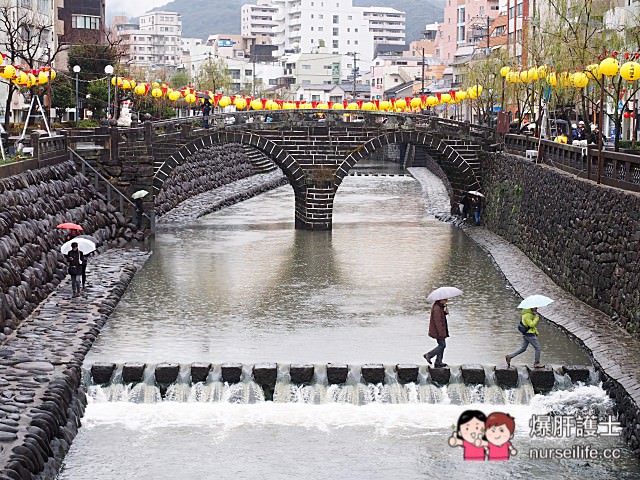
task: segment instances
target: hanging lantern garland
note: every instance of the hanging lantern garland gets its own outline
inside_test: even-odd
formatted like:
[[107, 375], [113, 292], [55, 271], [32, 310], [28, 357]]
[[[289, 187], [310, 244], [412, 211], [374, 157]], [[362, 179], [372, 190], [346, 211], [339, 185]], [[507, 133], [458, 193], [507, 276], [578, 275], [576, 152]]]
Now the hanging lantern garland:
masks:
[[[27, 66], [7, 64], [8, 65], [0, 65], [0, 77], [11, 82], [11, 83], [20, 88], [28, 88], [42, 86], [54, 80], [56, 76], [56, 71], [49, 66], [41, 67], [38, 69], [30, 69]], [[7, 56], [1, 53], [2, 63], [6, 60]]]

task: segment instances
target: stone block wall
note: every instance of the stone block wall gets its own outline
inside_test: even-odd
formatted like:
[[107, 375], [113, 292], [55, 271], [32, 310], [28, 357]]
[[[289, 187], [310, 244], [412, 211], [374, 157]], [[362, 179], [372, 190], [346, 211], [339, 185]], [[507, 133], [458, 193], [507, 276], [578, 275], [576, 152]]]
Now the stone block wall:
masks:
[[183, 163], [175, 168], [164, 183], [163, 188], [155, 198], [155, 210], [157, 215], [161, 215], [167, 212], [184, 200], [199, 194], [257, 173], [249, 158], [245, 153], [241, 145], [233, 144], [226, 144], [196, 151]]
[[0, 180], [0, 204], [2, 208], [0, 215], [0, 288], [11, 315], [0, 315], [0, 342], [60, 283], [67, 273], [67, 266], [59, 247], [64, 243], [64, 232], [55, 228], [59, 223], [72, 222], [80, 224], [84, 229], [84, 233], [94, 236], [99, 242], [107, 242], [123, 235], [126, 228], [124, 217], [97, 195], [88, 179], [78, 172], [71, 160], [61, 164], [29, 171]]
[[486, 196], [486, 204], [482, 222], [490, 229], [515, 245], [552, 278], [559, 286], [591, 306], [601, 310], [640, 339], [640, 218], [640, 195], [599, 185], [594, 182], [583, 180], [549, 167], [534, 164], [519, 157], [506, 154], [492, 154], [484, 158], [483, 185]]

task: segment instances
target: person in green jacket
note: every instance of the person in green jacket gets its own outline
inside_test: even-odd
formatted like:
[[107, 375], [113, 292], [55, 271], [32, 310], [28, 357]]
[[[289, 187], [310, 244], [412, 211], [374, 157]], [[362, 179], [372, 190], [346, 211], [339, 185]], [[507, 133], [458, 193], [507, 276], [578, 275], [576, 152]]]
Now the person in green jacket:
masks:
[[522, 335], [522, 343], [520, 348], [505, 357], [508, 368], [512, 359], [517, 356], [526, 351], [529, 345], [532, 345], [535, 351], [535, 357], [534, 368], [543, 368], [545, 365], [540, 363], [541, 348], [538, 339], [538, 331], [536, 327], [539, 321], [539, 317], [536, 306], [532, 308], [522, 310], [522, 324], [526, 327], [526, 331]]

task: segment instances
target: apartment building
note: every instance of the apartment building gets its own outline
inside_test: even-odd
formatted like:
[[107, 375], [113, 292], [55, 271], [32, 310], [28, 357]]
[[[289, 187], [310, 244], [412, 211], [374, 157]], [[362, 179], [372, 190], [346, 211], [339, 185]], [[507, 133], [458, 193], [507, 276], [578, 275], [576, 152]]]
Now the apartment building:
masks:
[[180, 64], [182, 51], [182, 25], [180, 15], [175, 12], [157, 11], [140, 16], [138, 23], [116, 23], [115, 28], [123, 53], [122, 62], [134, 67], [141, 68], [162, 69], [170, 72]]
[[289, 51], [308, 53], [318, 48], [328, 48], [332, 55], [343, 55], [356, 51], [363, 61], [372, 61], [374, 54], [374, 45], [379, 44], [405, 44], [405, 13], [391, 8], [383, 7], [353, 7], [353, 0], [258, 0], [258, 5], [243, 5], [241, 22], [243, 34], [252, 35], [270, 32], [273, 45], [277, 46], [279, 56]]
[[446, 0], [443, 23], [439, 27], [437, 54], [445, 63], [449, 64], [453, 62], [459, 48], [479, 45], [486, 41], [487, 33], [487, 18], [489, 26], [499, 14], [501, 0]]
[[56, 29], [59, 44], [65, 47], [57, 56], [56, 64], [59, 69], [67, 69], [68, 58], [67, 51], [69, 46], [84, 44], [104, 44], [106, 37], [105, 8], [105, 0], [55, 0], [55, 7], [57, 11], [57, 17], [59, 24]]

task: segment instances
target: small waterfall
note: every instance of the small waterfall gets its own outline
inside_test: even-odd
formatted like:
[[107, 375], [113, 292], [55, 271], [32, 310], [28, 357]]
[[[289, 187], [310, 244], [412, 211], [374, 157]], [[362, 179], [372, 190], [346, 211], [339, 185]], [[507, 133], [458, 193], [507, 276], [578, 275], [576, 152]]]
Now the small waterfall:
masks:
[[573, 383], [570, 376], [566, 373], [562, 373], [562, 367], [557, 367], [553, 369], [554, 377], [554, 390], [568, 390], [573, 387]]
[[136, 403], [154, 403], [162, 401], [160, 390], [156, 385], [155, 380], [155, 364], [146, 364], [142, 382], [135, 385], [131, 390], [128, 396], [129, 401]]
[[450, 367], [450, 378], [448, 386], [446, 388], [446, 392], [451, 404], [460, 405], [465, 405], [470, 403], [470, 393], [466, 386], [463, 382], [461, 368], [459, 367]]
[[593, 368], [589, 367], [589, 385], [593, 385], [597, 386], [600, 385], [600, 376], [598, 371]]
[[[503, 389], [498, 385], [495, 368], [491, 366], [484, 366], [485, 384], [465, 385], [461, 367], [450, 367], [448, 384], [444, 386], [434, 384], [428, 368], [424, 365], [418, 367], [416, 381], [403, 384], [399, 377], [396, 365], [385, 365], [383, 382], [377, 384], [367, 383], [362, 374], [362, 366], [349, 365], [344, 384], [329, 384], [327, 365], [314, 365], [314, 374], [307, 383], [295, 384], [291, 382], [291, 366], [286, 364], [277, 364], [276, 381], [271, 398], [271, 386], [265, 385], [268, 395], [253, 377], [254, 365], [243, 365], [238, 383], [230, 384], [223, 380], [222, 365], [212, 365], [205, 381], [191, 384], [191, 364], [180, 365], [175, 382], [170, 385], [157, 385], [155, 379], [156, 365], [147, 364], [144, 370], [141, 383], [123, 384], [123, 365], [115, 365], [110, 381], [105, 385], [91, 385], [91, 369], [82, 370], [88, 395], [96, 402], [109, 402], [126, 401], [138, 403], [153, 403], [165, 401], [202, 403], [209, 402], [252, 404], [270, 401], [277, 403], [323, 404], [334, 403], [365, 405], [378, 403], [391, 404], [406, 404], [415, 403], [467, 405], [474, 404], [502, 405], [507, 404], [529, 404], [535, 395], [526, 367], [518, 367], [517, 388]], [[559, 369], [554, 370], [555, 384], [551, 395], [571, 394], [576, 389], [593, 387], [575, 384]], [[597, 372], [590, 370], [590, 383], [598, 383]]]
[[178, 375], [175, 383], [171, 384], [167, 389], [165, 396], [165, 400], [169, 401], [186, 402], [190, 400], [191, 396], [191, 364], [181, 364]]
[[430, 374], [426, 366], [422, 366], [419, 368], [418, 381], [419, 385], [418, 390], [418, 396], [417, 401], [421, 403], [428, 403], [432, 404], [445, 403], [449, 403], [449, 399], [446, 395], [445, 387], [438, 387], [433, 384]]
[[512, 403], [521, 404], [529, 404], [531, 400], [535, 395], [535, 393], [528, 374], [527, 368], [523, 366], [517, 367], [518, 373], [518, 381], [517, 386], [514, 392], [514, 395]]
[[484, 366], [485, 376], [485, 380], [484, 399], [486, 403], [499, 405], [507, 403], [505, 392], [498, 386], [495, 373], [495, 368]]

